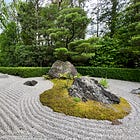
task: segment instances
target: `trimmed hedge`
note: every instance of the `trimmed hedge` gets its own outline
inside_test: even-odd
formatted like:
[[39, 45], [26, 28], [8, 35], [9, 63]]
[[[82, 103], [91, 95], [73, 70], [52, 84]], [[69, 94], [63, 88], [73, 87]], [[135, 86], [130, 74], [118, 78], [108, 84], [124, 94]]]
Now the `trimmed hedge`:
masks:
[[[109, 78], [113, 79], [117, 79], [131, 81], [140, 82], [140, 69], [135, 69], [119, 68], [111, 68], [95, 67], [76, 67], [78, 72], [82, 75], [87, 75], [97, 77]], [[49, 72], [50, 67], [0, 67], [0, 72], [23, 77], [38, 77], [47, 74], [48, 70]]]
[[100, 77], [114, 79], [118, 79], [122, 80], [131, 81], [140, 82], [140, 69], [135, 69], [119, 68], [111, 68], [95, 67], [77, 67], [77, 71], [81, 74], [83, 75], [87, 75], [95, 77]]
[[11, 74], [9, 75], [14, 75], [26, 78], [29, 77], [39, 77], [43, 75], [47, 74], [48, 70], [49, 72], [50, 67], [0, 67], [0, 72], [2, 73]]

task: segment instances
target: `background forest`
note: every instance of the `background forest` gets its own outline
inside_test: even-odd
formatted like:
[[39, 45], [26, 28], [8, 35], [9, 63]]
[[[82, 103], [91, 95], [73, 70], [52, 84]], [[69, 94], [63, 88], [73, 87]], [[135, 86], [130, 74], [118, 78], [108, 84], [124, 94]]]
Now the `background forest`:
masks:
[[[138, 68], [140, 67], [140, 0], [131, 0], [127, 1], [123, 0], [99, 0], [94, 4], [92, 9], [90, 9], [90, 17], [88, 17], [88, 12], [86, 5], [87, 0], [53, 0], [47, 1], [45, 5], [44, 2], [40, 0], [28, 0], [24, 1], [18, 0], [13, 0], [11, 3], [7, 4], [4, 0], [0, 0], [0, 26], [1, 30], [0, 39], [0, 66], [42, 66], [44, 67], [49, 66], [58, 59], [65, 61], [67, 60], [78, 66], [111, 67]], [[90, 23], [91, 28], [90, 31], [92, 36], [86, 40], [87, 28]]]

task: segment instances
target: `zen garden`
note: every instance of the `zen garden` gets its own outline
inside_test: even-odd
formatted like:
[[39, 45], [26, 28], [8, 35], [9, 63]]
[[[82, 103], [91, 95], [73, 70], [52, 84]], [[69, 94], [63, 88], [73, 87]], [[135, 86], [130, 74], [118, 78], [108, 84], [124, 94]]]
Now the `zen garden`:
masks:
[[0, 0], [0, 140], [140, 140], [140, 0]]

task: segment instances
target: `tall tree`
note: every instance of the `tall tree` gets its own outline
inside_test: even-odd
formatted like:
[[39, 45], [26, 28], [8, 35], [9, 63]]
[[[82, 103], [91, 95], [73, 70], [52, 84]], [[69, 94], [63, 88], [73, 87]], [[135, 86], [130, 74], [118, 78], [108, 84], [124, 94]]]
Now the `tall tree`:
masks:
[[4, 0], [0, 0], [0, 29], [3, 30], [1, 29], [6, 29], [8, 22], [9, 17], [8, 12], [8, 8]]
[[[119, 27], [116, 35], [115, 36], [119, 39], [120, 45], [122, 48], [120, 50], [120, 57], [124, 57], [124, 61], [125, 60], [123, 64], [124, 65], [127, 67], [140, 67], [140, 33], [140, 4], [139, 0], [132, 0], [128, 7], [122, 12], [121, 13], [119, 17], [120, 21], [120, 27]], [[119, 62], [122, 63], [122, 61]]]
[[56, 42], [62, 42], [61, 46], [59, 47], [65, 46], [67, 48], [69, 43], [72, 41], [73, 41], [77, 39], [84, 39], [86, 31], [86, 28], [89, 22], [89, 18], [88, 20], [86, 13], [83, 9], [79, 8], [68, 8], [66, 9], [65, 9], [59, 12], [59, 15], [56, 20], [57, 28], [53, 30], [55, 34], [51, 34], [53, 35], [52, 38], [56, 39]]
[[15, 45], [16, 45], [18, 41], [17, 28], [15, 22], [11, 22], [7, 24], [6, 29], [4, 29], [2, 33], [0, 35], [0, 51], [1, 49], [0, 56], [0, 61], [1, 65], [6, 66], [12, 66], [16, 63], [15, 60], [14, 52], [15, 50]]
[[39, 17], [40, 9], [40, 5], [39, 0], [30, 0], [26, 2], [21, 2], [19, 6], [18, 13], [18, 20], [20, 24], [21, 28], [21, 37], [25, 45], [31, 45], [33, 44], [38, 45], [39, 32], [40, 16]]
[[101, 10], [100, 8], [100, 13], [99, 18], [98, 18], [100, 22], [105, 26], [103, 27], [104, 33], [109, 33], [109, 36], [112, 37], [113, 37], [117, 29], [116, 26], [117, 28], [117, 17], [120, 10], [121, 12], [121, 9], [123, 9], [125, 2], [121, 2], [118, 0], [102, 0], [100, 3], [101, 7], [100, 5]]

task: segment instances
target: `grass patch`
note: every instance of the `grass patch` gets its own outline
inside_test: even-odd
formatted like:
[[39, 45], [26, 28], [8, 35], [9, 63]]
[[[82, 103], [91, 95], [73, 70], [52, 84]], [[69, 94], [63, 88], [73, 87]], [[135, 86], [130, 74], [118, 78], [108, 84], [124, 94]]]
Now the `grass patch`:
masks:
[[[101, 120], [110, 120], [110, 121], [123, 118], [127, 115], [128, 115], [131, 109], [130, 105], [129, 104], [125, 99], [121, 98], [120, 99], [120, 104], [116, 104], [110, 105], [100, 103], [95, 101], [91, 101], [83, 102], [76, 99], [76, 100], [69, 96], [68, 93], [67, 89], [63, 87], [67, 84], [67, 82], [66, 80], [54, 79], [51, 81], [54, 83], [54, 87], [51, 89], [47, 91], [46, 91], [40, 95], [40, 100], [42, 104], [51, 108], [55, 111], [61, 113], [63, 113], [67, 115], [79, 117], [84, 118], [94, 119]], [[72, 80], [70, 80], [69, 85], [70, 83], [69, 87], [72, 83]]]

